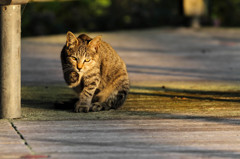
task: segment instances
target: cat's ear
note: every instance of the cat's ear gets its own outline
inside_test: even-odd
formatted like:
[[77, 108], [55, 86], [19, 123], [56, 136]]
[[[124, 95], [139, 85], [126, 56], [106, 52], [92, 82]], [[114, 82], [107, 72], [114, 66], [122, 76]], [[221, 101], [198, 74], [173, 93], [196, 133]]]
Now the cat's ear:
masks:
[[68, 48], [72, 48], [78, 45], [79, 43], [78, 39], [76, 37], [72, 32], [68, 31], [67, 34], [66, 45]]
[[94, 38], [89, 42], [88, 46], [92, 51], [97, 52], [98, 47], [102, 40], [102, 36], [98, 36]]

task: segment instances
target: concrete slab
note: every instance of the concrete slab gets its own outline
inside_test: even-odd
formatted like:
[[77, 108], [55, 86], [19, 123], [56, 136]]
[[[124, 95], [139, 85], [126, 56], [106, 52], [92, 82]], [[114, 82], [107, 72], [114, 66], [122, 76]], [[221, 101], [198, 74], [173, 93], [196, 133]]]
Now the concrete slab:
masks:
[[0, 120], [0, 157], [1, 159], [10, 158], [22, 158], [20, 157], [29, 154], [31, 154], [31, 152], [27, 147], [24, 142], [17, 133], [14, 129], [11, 124], [8, 120]]
[[216, 120], [210, 121], [206, 118], [199, 119], [171, 119], [149, 120], [102, 120], [98, 121], [94, 120], [76, 121], [16, 121], [15, 123], [17, 127], [23, 134], [35, 153], [46, 153], [52, 158], [137, 158], [164, 158], [168, 159], [175, 158], [237, 158], [240, 154], [240, 137], [239, 135], [240, 125], [240, 120]]

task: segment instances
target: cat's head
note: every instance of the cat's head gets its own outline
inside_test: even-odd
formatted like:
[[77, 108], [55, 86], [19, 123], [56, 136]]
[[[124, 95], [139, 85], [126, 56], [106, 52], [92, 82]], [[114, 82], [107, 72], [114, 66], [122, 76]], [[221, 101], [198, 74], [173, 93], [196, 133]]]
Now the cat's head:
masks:
[[[63, 72], [69, 72], [64, 74], [65, 79], [67, 83], [68, 83], [70, 87], [74, 87], [78, 85], [80, 83], [82, 75], [89, 70], [95, 66], [98, 62], [98, 48], [101, 42], [101, 36], [98, 36], [94, 38], [93, 39], [84, 34], [82, 34], [78, 37], [77, 37], [70, 31], [67, 33], [66, 44], [64, 48], [65, 55], [64, 57], [66, 62], [65, 63], [66, 67], [63, 67]], [[71, 71], [78, 73], [76, 74], [74, 73], [74, 77], [72, 77], [73, 73], [69, 73]], [[77, 75], [78, 78], [76, 78]]]

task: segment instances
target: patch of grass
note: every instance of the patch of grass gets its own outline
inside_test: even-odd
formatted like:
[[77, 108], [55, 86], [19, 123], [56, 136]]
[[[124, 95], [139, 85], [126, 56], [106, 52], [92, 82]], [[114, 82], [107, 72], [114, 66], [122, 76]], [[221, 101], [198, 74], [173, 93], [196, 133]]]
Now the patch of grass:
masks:
[[127, 100], [124, 106], [117, 110], [104, 111], [100, 112], [80, 113], [73, 113], [73, 104], [69, 104], [68, 108], [62, 109], [58, 109], [55, 107], [56, 103], [70, 100], [76, 97], [75, 93], [69, 88], [63, 85], [43, 86], [23, 86], [22, 91], [22, 117], [20, 120], [90, 120], [117, 119], [145, 119], [168, 118], [193, 116], [204, 117], [240, 117], [240, 88], [238, 83], [225, 85], [222, 83], [206, 83], [206, 85], [197, 83], [186, 83], [182, 84], [174, 82], [166, 82], [159, 84], [143, 84], [137, 83], [132, 86]]

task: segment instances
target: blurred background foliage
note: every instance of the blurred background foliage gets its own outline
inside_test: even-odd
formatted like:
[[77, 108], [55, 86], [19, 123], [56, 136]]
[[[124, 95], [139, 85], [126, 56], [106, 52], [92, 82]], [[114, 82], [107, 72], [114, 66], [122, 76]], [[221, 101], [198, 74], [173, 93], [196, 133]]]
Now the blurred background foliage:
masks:
[[[99, 31], [105, 31], [129, 29], [135, 29], [166, 26], [185, 26], [189, 25], [189, 17], [185, 17], [183, 14], [182, 0], [88, 0], [62, 1], [55, 0], [50, 2], [30, 3], [22, 6], [22, 36], [31, 36], [52, 34], [65, 33], [69, 30], [74, 32]], [[208, 7], [208, 14], [202, 17], [202, 25], [209, 26], [215, 25], [228, 26], [240, 26], [240, 0], [206, 0]]]
[[237, 27], [239, 27], [240, 25], [240, 0], [209, 0], [210, 16], [212, 20], [218, 19], [221, 23], [222, 26]]

